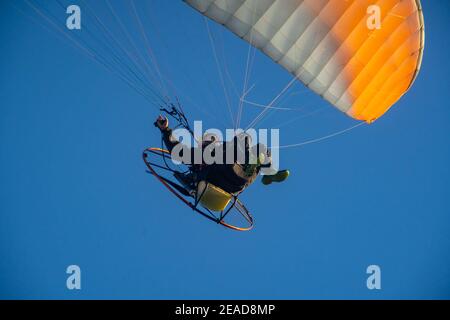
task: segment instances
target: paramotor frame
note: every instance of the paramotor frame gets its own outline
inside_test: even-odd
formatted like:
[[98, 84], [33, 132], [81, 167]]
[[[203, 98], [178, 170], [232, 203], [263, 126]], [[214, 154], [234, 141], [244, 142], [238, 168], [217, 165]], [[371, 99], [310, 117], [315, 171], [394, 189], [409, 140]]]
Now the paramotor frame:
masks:
[[[186, 170], [174, 169], [169, 164], [172, 160], [171, 155], [169, 151], [161, 148], [146, 148], [143, 153], [143, 159], [149, 171], [148, 172], [158, 179], [169, 191], [194, 211], [206, 218], [216, 223], [233, 230], [240, 231], [250, 231], [253, 227], [253, 217], [243, 203], [238, 199], [238, 195], [231, 194], [231, 200], [228, 206], [222, 212], [214, 212], [206, 208], [201, 206], [196, 195], [196, 191], [190, 191], [173, 178], [176, 175], [183, 175], [192, 173], [192, 167], [180, 164], [180, 169], [184, 166]], [[226, 220], [232, 215], [232, 211], [236, 211], [242, 217], [244, 221], [242, 225], [237, 225]]]

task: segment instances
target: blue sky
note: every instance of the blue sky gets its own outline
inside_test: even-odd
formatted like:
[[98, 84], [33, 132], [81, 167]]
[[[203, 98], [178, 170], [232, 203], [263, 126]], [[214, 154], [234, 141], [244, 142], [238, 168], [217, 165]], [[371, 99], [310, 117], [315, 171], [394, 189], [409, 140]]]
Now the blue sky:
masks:
[[[0, 120], [0, 298], [127, 298], [150, 299], [209, 298], [261, 299], [356, 298], [450, 298], [450, 189], [449, 62], [448, 22], [450, 18], [450, 6], [444, 1], [423, 1], [426, 24], [426, 50], [421, 72], [414, 86], [391, 111], [373, 125], [360, 127], [339, 137], [303, 147], [283, 150], [281, 156], [282, 167], [289, 168], [293, 174], [286, 183], [266, 187], [257, 182], [241, 197], [256, 219], [254, 231], [237, 233], [212, 224], [186, 208], [146, 173], [141, 157], [143, 148], [160, 144], [159, 135], [151, 124], [158, 113], [155, 108], [118, 78], [84, 55], [65, 38], [50, 28], [22, 1], [4, 1], [0, 6], [1, 67], [0, 78], [1, 115]], [[152, 44], [161, 66], [174, 83], [191, 120], [205, 120], [205, 126], [224, 128], [227, 109], [203, 18], [180, 1], [155, 1], [150, 5], [155, 35]], [[302, 106], [318, 113], [280, 127], [282, 144], [302, 142], [350, 127], [356, 123], [308, 92], [302, 91], [286, 99], [284, 106]], [[256, 85], [249, 98], [265, 104], [291, 80], [287, 72], [257, 52], [250, 82]], [[225, 63], [237, 88], [242, 88], [248, 45], [211, 23], [212, 32], [221, 51], [220, 63]], [[382, 290], [372, 292], [366, 288], [366, 266], [378, 264], [382, 270]], [[66, 266], [78, 264], [82, 271], [82, 291], [69, 291], [66, 287]], [[270, 128], [293, 118], [292, 112], [278, 112], [261, 125]], [[259, 110], [246, 105], [243, 121], [249, 121]], [[55, 9], [56, 3], [48, 0], [44, 6]]]

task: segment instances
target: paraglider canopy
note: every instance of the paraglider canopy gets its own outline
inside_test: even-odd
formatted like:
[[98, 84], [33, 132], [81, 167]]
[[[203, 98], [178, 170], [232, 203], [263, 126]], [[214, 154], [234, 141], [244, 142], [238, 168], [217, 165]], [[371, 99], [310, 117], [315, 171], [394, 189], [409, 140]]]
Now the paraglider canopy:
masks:
[[416, 77], [420, 68], [424, 46], [424, 25], [420, 0], [391, 0], [379, 1], [363, 0], [344, 1], [339, 0], [183, 0], [204, 15], [221, 24], [263, 52], [287, 70], [312, 90], [343, 112], [355, 119], [372, 122], [384, 114], [410, 88]]

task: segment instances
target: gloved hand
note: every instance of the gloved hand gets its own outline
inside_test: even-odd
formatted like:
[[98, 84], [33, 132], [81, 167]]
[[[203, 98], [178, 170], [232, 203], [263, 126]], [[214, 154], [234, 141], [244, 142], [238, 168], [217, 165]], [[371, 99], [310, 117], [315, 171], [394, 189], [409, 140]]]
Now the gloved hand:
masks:
[[156, 120], [154, 124], [157, 127], [162, 131], [167, 129], [168, 127], [169, 122], [167, 117], [160, 115]]

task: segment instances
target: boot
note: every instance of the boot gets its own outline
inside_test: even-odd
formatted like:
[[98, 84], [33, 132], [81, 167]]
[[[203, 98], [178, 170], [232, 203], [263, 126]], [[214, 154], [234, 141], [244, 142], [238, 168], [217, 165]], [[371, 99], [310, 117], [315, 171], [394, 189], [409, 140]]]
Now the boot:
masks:
[[265, 185], [268, 185], [272, 183], [273, 182], [282, 182], [286, 180], [290, 174], [291, 173], [287, 170], [281, 170], [283, 171], [278, 171], [276, 174], [272, 175], [264, 175], [262, 179], [262, 183]]

